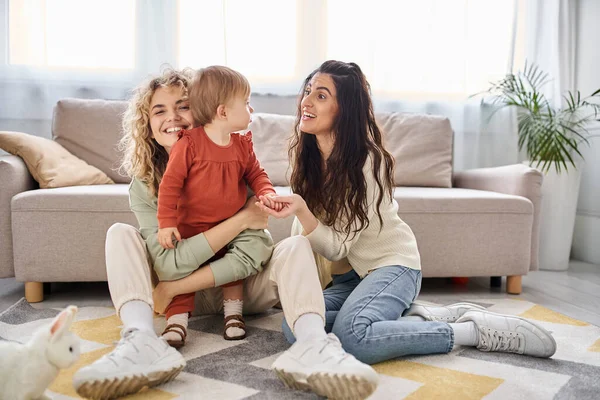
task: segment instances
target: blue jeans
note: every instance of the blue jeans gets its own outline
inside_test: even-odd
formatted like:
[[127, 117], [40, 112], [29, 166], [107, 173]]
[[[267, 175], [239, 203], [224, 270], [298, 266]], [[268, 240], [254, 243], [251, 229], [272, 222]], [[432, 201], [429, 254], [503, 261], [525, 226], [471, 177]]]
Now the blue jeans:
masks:
[[[419, 293], [421, 285], [421, 271], [395, 265], [376, 269], [361, 280], [354, 270], [345, 274], [333, 276], [333, 283], [331, 287], [324, 290], [326, 310], [326, 331], [334, 333], [340, 340], [344, 349], [363, 362], [372, 364], [399, 357], [409, 355], [444, 353], [451, 351], [454, 341], [453, 330], [447, 323], [441, 322], [402, 320], [402, 313], [408, 309]], [[284, 319], [283, 331], [290, 344], [296, 340]]]

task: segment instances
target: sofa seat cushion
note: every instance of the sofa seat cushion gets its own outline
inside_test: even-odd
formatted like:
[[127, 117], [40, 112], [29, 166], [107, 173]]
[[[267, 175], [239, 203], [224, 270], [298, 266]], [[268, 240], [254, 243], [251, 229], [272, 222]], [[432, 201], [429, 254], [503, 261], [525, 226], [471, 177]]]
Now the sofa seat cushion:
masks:
[[470, 189], [401, 187], [395, 189], [394, 194], [399, 206], [399, 216], [409, 225], [416, 237], [421, 258], [422, 273], [424, 277], [452, 277], [475, 276], [522, 275], [529, 271], [531, 248], [531, 233], [533, 217], [533, 205], [529, 200], [523, 197]]
[[[114, 185], [86, 186], [32, 190], [18, 194], [12, 200], [12, 226], [15, 255], [15, 277], [21, 281], [106, 281], [104, 245], [108, 228], [117, 221], [138, 227], [135, 215], [129, 209], [128, 184], [116, 184]], [[289, 236], [293, 218], [285, 219], [269, 218], [269, 228], [276, 242]], [[283, 195], [290, 194], [290, 187], [277, 187], [277, 193]]]
[[137, 226], [136, 218], [129, 208], [127, 184], [85, 186], [34, 190], [21, 193], [13, 197], [11, 207], [15, 276], [20, 281], [60, 282], [65, 281], [106, 281], [106, 275], [104, 247], [107, 229], [117, 221]]

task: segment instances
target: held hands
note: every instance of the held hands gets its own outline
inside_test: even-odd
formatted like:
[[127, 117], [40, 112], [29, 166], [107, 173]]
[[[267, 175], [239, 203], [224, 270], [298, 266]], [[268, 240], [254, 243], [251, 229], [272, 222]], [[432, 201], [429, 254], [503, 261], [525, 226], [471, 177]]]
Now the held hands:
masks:
[[288, 196], [280, 196], [276, 195], [268, 196], [260, 196], [260, 206], [263, 211], [277, 218], [284, 218], [302, 211], [306, 208], [306, 204], [303, 198], [297, 194], [293, 194]]
[[177, 241], [181, 241], [181, 235], [176, 227], [169, 227], [167, 228], [163, 228], [158, 230], [158, 240], [161, 246], [165, 249], [173, 249], [175, 248], [173, 240], [174, 235]]
[[[286, 204], [278, 202], [271, 202], [271, 205], [268, 207], [278, 212], [282, 210], [285, 206]], [[277, 197], [277, 194], [273, 193], [269, 193], [264, 196], [262, 196], [260, 197], [265, 197], [269, 199]]]
[[244, 207], [239, 211], [239, 215], [243, 218], [244, 226], [248, 229], [260, 230], [261, 229], [267, 229], [268, 223], [268, 214], [262, 211], [260, 204], [255, 196], [251, 196], [253, 197], [248, 198]]

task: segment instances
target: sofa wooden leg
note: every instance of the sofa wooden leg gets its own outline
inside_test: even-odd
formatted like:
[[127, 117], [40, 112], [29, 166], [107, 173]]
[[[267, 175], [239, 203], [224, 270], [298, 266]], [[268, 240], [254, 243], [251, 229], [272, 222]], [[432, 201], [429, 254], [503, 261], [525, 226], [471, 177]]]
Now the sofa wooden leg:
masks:
[[42, 302], [44, 298], [44, 286], [43, 282], [25, 282], [25, 295], [26, 299], [29, 303], [33, 303]]
[[522, 290], [522, 276], [518, 275], [519, 276], [507, 276], [507, 280], [506, 289], [507, 293], [512, 294], [520, 294]]

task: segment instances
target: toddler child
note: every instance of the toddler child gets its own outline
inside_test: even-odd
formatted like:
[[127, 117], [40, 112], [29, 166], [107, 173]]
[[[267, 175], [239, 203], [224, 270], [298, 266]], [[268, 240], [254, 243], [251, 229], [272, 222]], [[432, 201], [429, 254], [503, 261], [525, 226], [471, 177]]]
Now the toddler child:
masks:
[[[253, 190], [256, 196], [273, 196], [275, 191], [266, 173], [260, 165], [254, 153], [251, 133], [242, 134], [233, 132], [245, 131], [251, 121], [250, 86], [246, 78], [238, 72], [223, 66], [211, 66], [197, 71], [188, 91], [195, 128], [178, 132], [179, 139], [171, 149], [167, 166], [159, 187], [157, 216], [159, 223], [158, 240], [164, 248], [174, 247], [173, 235], [178, 241], [206, 231], [237, 213], [244, 205], [248, 197], [247, 185]], [[166, 310], [167, 326], [162, 336], [174, 347], [180, 347], [184, 345], [189, 315], [193, 311], [195, 294], [191, 293], [175, 297]], [[242, 313], [243, 305], [243, 280], [223, 285], [225, 323], [224, 338], [228, 340], [241, 340], [246, 334]], [[263, 245], [267, 234], [272, 247], [270, 236], [265, 230], [257, 230], [256, 235], [257, 245]], [[209, 263], [222, 257], [227, 252], [226, 248], [217, 251]], [[264, 266], [268, 258], [260, 263]], [[261, 268], [252, 268], [255, 272]]]

